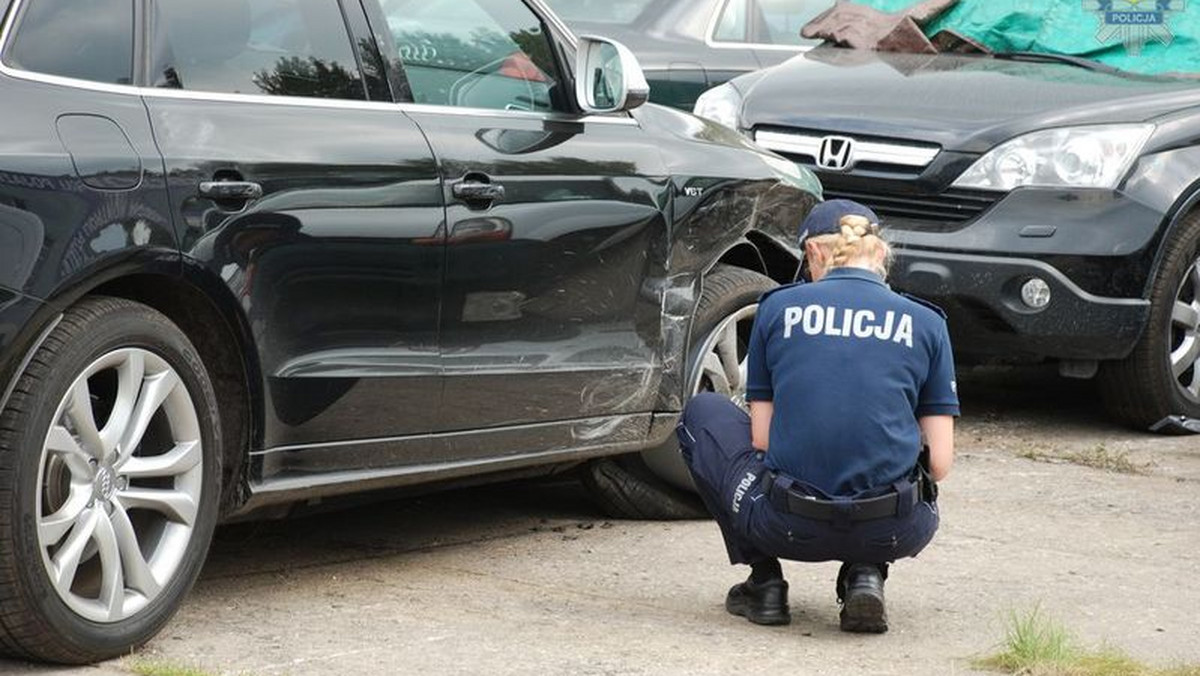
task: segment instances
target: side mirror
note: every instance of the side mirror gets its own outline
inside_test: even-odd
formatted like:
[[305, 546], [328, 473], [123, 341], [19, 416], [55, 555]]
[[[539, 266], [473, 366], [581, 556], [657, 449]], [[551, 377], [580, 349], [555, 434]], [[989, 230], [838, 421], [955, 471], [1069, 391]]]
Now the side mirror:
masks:
[[645, 103], [649, 96], [649, 87], [638, 61], [630, 50], [618, 42], [598, 36], [579, 36], [578, 43], [576, 77], [576, 97], [581, 108], [588, 113], [608, 113], [631, 110]]

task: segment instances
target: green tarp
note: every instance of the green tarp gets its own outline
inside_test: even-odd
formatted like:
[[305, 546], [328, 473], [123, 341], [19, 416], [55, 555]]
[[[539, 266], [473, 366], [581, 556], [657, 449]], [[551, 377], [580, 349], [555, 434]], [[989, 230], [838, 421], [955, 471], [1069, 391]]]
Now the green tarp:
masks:
[[[1200, 0], [962, 0], [924, 28], [930, 37], [943, 30], [950, 30], [976, 41], [995, 51], [1037, 51], [1082, 56], [1125, 70], [1145, 74], [1176, 73], [1200, 74]], [[855, 0], [858, 4], [889, 12], [898, 12], [915, 4], [914, 0]]]

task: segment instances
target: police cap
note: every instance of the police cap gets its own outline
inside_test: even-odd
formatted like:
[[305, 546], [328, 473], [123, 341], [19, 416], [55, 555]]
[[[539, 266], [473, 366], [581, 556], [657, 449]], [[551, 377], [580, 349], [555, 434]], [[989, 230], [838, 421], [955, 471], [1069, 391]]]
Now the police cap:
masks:
[[802, 248], [807, 238], [828, 234], [841, 232], [839, 223], [842, 217], [848, 215], [857, 215], [865, 217], [869, 222], [879, 224], [879, 218], [871, 209], [855, 201], [844, 199], [834, 199], [819, 203], [811, 209], [804, 219], [799, 228], [798, 244]]

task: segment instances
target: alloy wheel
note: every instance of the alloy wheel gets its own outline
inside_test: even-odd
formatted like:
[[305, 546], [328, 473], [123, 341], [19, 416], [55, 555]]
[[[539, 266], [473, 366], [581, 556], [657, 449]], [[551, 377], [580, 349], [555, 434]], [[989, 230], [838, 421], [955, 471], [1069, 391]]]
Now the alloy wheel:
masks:
[[38, 546], [46, 573], [59, 598], [77, 615], [98, 623], [116, 623], [137, 614], [160, 595], [175, 576], [191, 540], [201, 501], [203, 453], [198, 415], [189, 392], [177, 372], [162, 357], [139, 347], [111, 351], [93, 362], [75, 380], [61, 400], [43, 444], [39, 464], [36, 512]]
[[[748, 338], [757, 312], [757, 304], [750, 304], [737, 309], [720, 320], [712, 331], [707, 334], [696, 353], [699, 357], [689, 376], [687, 391], [689, 397], [704, 391], [710, 391], [729, 397], [735, 404], [744, 409], [749, 408], [746, 399]], [[694, 484], [689, 472], [679, 456], [677, 443], [672, 439], [666, 446], [643, 452], [641, 457], [654, 474], [679, 488], [694, 490]]]
[[735, 404], [744, 409], [748, 407], [746, 399], [747, 373], [747, 339], [758, 308], [756, 303], [740, 309], [724, 319], [707, 337], [699, 352], [702, 356], [698, 372], [692, 375], [690, 391], [691, 396], [703, 391], [709, 391], [728, 396]]
[[1171, 329], [1169, 333], [1168, 356], [1173, 378], [1180, 393], [1190, 402], [1200, 403], [1200, 259], [1196, 259], [1188, 268], [1177, 290], [1171, 314]]

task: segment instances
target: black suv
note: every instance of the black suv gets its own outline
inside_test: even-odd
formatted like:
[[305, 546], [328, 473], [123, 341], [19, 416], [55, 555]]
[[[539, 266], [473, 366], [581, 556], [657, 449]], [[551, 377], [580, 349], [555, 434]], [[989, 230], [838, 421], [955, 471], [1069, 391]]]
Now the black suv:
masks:
[[173, 613], [201, 566], [215, 523], [345, 493], [579, 471], [604, 506], [617, 515], [665, 517], [699, 512], [670, 439], [683, 400], [699, 388], [738, 392], [746, 334], [758, 294], [796, 271], [795, 225], [820, 194], [813, 176], [718, 125], [644, 102], [648, 92], [635, 59], [616, 42], [575, 37], [535, 0], [0, 0], [0, 650], [18, 656], [79, 663], [119, 654], [151, 637]]
[[957, 356], [964, 359], [1057, 360], [1063, 375], [1088, 378], [1098, 375], [1105, 400], [1114, 417], [1139, 428], [1157, 427], [1169, 417], [1200, 418], [1200, 216], [1195, 206], [1200, 193], [1200, 80], [1136, 75], [1076, 58], [1041, 54], [986, 56], [909, 54], [820, 47], [778, 66], [736, 79], [701, 96], [696, 111], [742, 130], [761, 144], [817, 172], [828, 197], [849, 197], [870, 205], [883, 217], [900, 249], [892, 280], [896, 287], [934, 300], [947, 310]]

